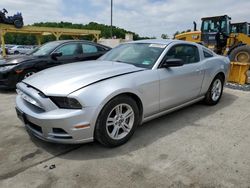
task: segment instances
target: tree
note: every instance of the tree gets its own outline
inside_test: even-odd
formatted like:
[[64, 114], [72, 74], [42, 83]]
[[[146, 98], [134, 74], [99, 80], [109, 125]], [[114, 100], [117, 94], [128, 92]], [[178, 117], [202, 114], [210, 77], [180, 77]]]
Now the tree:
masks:
[[181, 33], [179, 31], [178, 32], [177, 30], [173, 35], [175, 39], [175, 36]]
[[[110, 27], [109, 25], [101, 24], [95, 22], [91, 22], [87, 24], [74, 24], [70, 22], [42, 22], [38, 23], [35, 23], [31, 26], [49, 27], [67, 28], [80, 29], [87, 29], [98, 30], [102, 31], [100, 37], [105, 38], [109, 38], [110, 36]], [[7, 44], [20, 44], [33, 45], [37, 43], [35, 35], [21, 34], [12, 34], [8, 33], [7, 35], [6, 33], [6, 40], [5, 40]], [[146, 39], [150, 39], [150, 37], [142, 37], [140, 36], [136, 33], [129, 31], [125, 30], [125, 29], [114, 26], [113, 27], [113, 35], [117, 37], [118, 38], [125, 38], [125, 34], [128, 33], [134, 34], [133, 35], [134, 40]], [[50, 41], [55, 40], [55, 38], [52, 34], [47, 36], [43, 36], [42, 40], [42, 44], [43, 43]], [[94, 36], [83, 36], [78, 39], [81, 39], [92, 40]], [[64, 40], [72, 38], [69, 36], [61, 36], [60, 39]]]
[[161, 37], [163, 39], [169, 39], [169, 36], [166, 34], [162, 34]]

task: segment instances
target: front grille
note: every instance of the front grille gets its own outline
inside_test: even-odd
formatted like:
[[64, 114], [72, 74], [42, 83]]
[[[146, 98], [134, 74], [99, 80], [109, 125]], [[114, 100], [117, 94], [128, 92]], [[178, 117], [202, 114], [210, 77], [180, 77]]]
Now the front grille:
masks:
[[16, 89], [18, 95], [22, 97], [20, 98], [24, 99], [22, 100], [26, 102], [26, 104], [28, 104], [38, 109], [39, 110], [45, 111], [44, 110], [42, 106], [41, 106], [37, 100], [30, 95], [18, 88], [19, 89]]
[[63, 137], [59, 136], [53, 136], [53, 138], [58, 139], [72, 139], [72, 136]]
[[6, 85], [6, 81], [4, 80], [0, 80], [0, 85]]

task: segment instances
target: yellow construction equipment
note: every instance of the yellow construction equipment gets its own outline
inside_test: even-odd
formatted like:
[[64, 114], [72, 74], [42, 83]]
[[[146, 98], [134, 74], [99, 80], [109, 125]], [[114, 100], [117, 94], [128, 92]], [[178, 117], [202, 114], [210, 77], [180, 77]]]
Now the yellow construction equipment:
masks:
[[45, 27], [29, 26], [25, 26], [21, 28], [17, 28], [12, 25], [2, 24], [0, 24], [0, 40], [2, 44], [2, 48], [3, 56], [6, 56], [5, 47], [5, 39], [4, 37], [6, 33], [17, 33], [28, 34], [32, 34], [36, 35], [38, 44], [39, 46], [41, 43], [41, 37], [45, 35], [54, 35], [56, 38], [56, 40], [59, 40], [60, 36], [65, 35], [72, 36], [73, 39], [76, 39], [81, 36], [88, 35], [93, 35], [96, 41], [97, 40], [98, 40], [101, 33], [101, 31], [97, 30], [76, 29], [64, 28]]
[[179, 34], [175, 36], [176, 39], [181, 40], [195, 42], [200, 43], [201, 41], [201, 32], [199, 31], [189, 31], [191, 32], [187, 32]]
[[230, 72], [228, 80], [230, 82], [235, 82], [240, 84], [244, 84], [248, 82], [248, 78], [247, 71], [249, 70], [250, 66], [250, 64], [248, 63], [232, 62], [231, 61], [230, 68]]
[[[246, 62], [250, 64], [250, 27], [249, 23], [245, 22], [239, 23], [235, 23], [231, 24], [231, 18], [226, 15], [221, 16], [207, 17], [200, 19], [202, 20], [201, 29], [200, 31], [193, 31], [180, 34], [175, 36], [176, 39], [196, 42], [200, 43], [216, 52], [218, 54], [229, 56], [231, 61], [240, 62]], [[196, 23], [195, 26], [196, 29]]]

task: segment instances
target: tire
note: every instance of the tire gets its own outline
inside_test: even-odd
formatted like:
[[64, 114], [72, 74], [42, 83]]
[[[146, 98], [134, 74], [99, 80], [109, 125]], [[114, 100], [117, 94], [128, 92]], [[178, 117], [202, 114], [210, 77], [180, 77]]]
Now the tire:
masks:
[[[105, 105], [102, 110], [97, 120], [94, 136], [97, 141], [103, 145], [109, 147], [115, 147], [123, 144], [126, 143], [133, 134], [135, 132], [136, 128], [140, 121], [139, 109], [135, 101], [131, 98], [125, 95], [121, 95], [114, 98]], [[122, 118], [118, 118], [117, 114], [117, 109], [123, 109], [118, 111], [122, 111], [123, 116]], [[127, 113], [128, 113], [127, 118], [125, 118], [126, 114]], [[108, 121], [109, 118], [112, 121]], [[117, 107], [120, 106], [121, 108]], [[126, 131], [123, 130], [125, 129]]]
[[17, 28], [22, 28], [23, 26], [23, 21], [19, 20], [15, 20], [14, 22], [14, 26]]
[[35, 69], [27, 69], [29, 70], [24, 70], [21, 74], [19, 78], [19, 82], [23, 80], [24, 79], [25, 79], [34, 74], [37, 72]]
[[[219, 74], [219, 75], [216, 76], [213, 80], [205, 96], [204, 102], [206, 103], [204, 104], [211, 105], [216, 105], [220, 100], [223, 92], [224, 80], [223, 76]], [[219, 87], [216, 87], [217, 86]]]
[[249, 45], [246, 45], [237, 47], [235, 49], [234, 48], [230, 54], [230, 59], [231, 61], [242, 62], [246, 62], [250, 64], [250, 47]]

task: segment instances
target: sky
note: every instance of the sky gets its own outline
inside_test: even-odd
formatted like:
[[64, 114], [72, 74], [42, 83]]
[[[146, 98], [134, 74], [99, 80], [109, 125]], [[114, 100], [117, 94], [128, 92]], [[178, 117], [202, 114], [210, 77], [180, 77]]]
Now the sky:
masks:
[[[224, 15], [226, 14], [232, 17], [232, 22], [250, 21], [250, 16], [249, 12], [250, 4], [250, 0], [113, 0], [113, 25], [138, 33], [141, 36], [155, 37], [159, 38], [163, 33], [172, 36], [177, 30], [181, 31], [193, 28], [193, 21], [198, 22], [198, 28], [200, 28], [200, 21], [201, 17], [220, 15]], [[9, 16], [17, 12], [22, 12], [25, 24], [31, 24], [37, 22], [45, 22], [49, 21], [58, 22], [63, 21], [86, 24], [90, 22], [96, 22], [106, 24], [110, 24], [110, 0], [0, 0], [0, 8], [6, 8], [9, 12]]]

